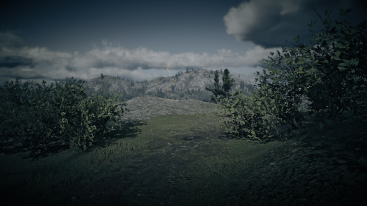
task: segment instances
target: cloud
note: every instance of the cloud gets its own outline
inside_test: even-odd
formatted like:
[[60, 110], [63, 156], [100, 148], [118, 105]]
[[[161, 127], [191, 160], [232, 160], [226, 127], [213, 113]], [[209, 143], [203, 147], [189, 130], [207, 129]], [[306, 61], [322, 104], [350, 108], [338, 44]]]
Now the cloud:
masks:
[[[45, 47], [31, 47], [14, 31], [0, 32], [0, 82], [11, 81], [15, 82], [15, 78], [22, 76], [22, 83], [28, 80], [41, 84], [44, 79], [47, 86], [52, 82], [66, 82], [66, 78], [80, 79], [86, 81], [99, 76], [100, 74], [123, 77], [136, 81], [151, 80], [162, 75], [162, 73], [152, 73], [153, 70], [163, 71], [165, 75], [174, 75], [178, 71], [183, 71], [188, 67], [198, 69], [219, 70], [223, 67], [240, 68], [246, 68], [247, 81], [253, 81], [256, 76], [252, 73], [268, 68], [267, 64], [261, 63], [262, 58], [269, 60], [270, 52], [277, 54], [277, 50], [283, 55], [281, 45], [285, 44], [285, 39], [292, 43], [295, 36], [300, 35], [300, 42], [310, 45], [308, 41], [311, 34], [306, 26], [312, 19], [318, 19], [316, 26], [311, 29], [318, 32], [323, 28], [317, 15], [311, 8], [312, 3], [317, 11], [324, 19], [323, 10], [328, 9], [335, 10], [330, 17], [334, 20], [342, 20], [339, 15], [338, 9], [354, 8], [345, 18], [350, 22], [360, 22], [364, 16], [363, 1], [339, 0], [332, 4], [328, 1], [304, 0], [275, 0], [271, 1], [265, 0], [254, 0], [242, 3], [235, 8], [231, 8], [223, 18], [227, 34], [235, 36], [237, 42], [252, 42], [256, 46], [243, 53], [237, 53], [225, 48], [217, 49], [217, 53], [213, 54], [188, 52], [177, 54], [171, 54], [165, 51], [156, 51], [143, 47], [139, 47], [135, 49], [127, 49], [123, 47], [114, 47], [105, 40], [101, 41], [105, 48], [101, 49], [95, 46], [92, 50], [83, 54], [76, 52], [71, 53], [67, 52], [52, 51]], [[166, 71], [167, 63], [171, 64], [170, 73]], [[294, 46], [287, 44], [288, 48]]]
[[0, 61], [0, 67], [14, 68], [15, 67], [25, 66], [34, 67], [34, 63], [33, 63], [32, 59], [26, 58], [19, 56], [4, 56]]
[[[333, 22], [337, 21], [347, 25], [344, 20], [348, 21], [351, 25], [355, 27], [363, 20], [367, 20], [367, 4], [365, 1], [357, 0], [322, 1], [316, 0], [271, 0], [253, 0], [249, 2], [243, 2], [236, 8], [231, 8], [223, 18], [227, 34], [234, 35], [237, 42], [251, 42], [257, 46], [253, 49], [248, 51], [244, 57], [248, 64], [256, 64], [252, 61], [257, 60], [256, 56], [261, 56], [265, 53], [269, 54], [275, 48], [280, 51], [279, 46], [284, 45], [288, 48], [295, 48], [293, 38], [300, 34], [299, 42], [307, 45], [311, 45], [310, 37], [315, 35], [308, 30], [307, 24], [316, 19], [317, 23], [310, 29], [315, 32], [319, 32], [326, 29], [318, 15], [324, 20], [328, 17], [323, 13], [328, 8], [328, 12], [333, 11], [329, 16]], [[353, 9], [345, 16], [340, 16], [340, 8], [345, 10], [350, 8]], [[319, 45], [315, 44], [314, 48]], [[329, 46], [329, 50], [333, 47]]]
[[30, 47], [22, 45], [18, 42], [24, 42], [20, 37], [14, 34], [5, 34], [0, 32], [2, 38], [2, 42], [11, 42], [3, 45], [0, 49], [0, 74], [2, 83], [11, 79], [14, 83], [16, 78], [21, 77], [22, 84], [29, 80], [41, 84], [44, 79], [47, 85], [54, 81], [59, 82], [66, 82], [66, 78], [80, 79], [86, 81], [99, 76], [100, 74], [123, 77], [137, 81], [150, 80], [163, 75], [159, 74], [149, 74], [145, 72], [153, 69], [166, 71], [167, 63], [171, 63], [170, 72], [163, 74], [170, 75], [175, 75], [176, 71], [183, 71], [188, 67], [198, 69], [219, 70], [224, 64], [228, 67], [233, 67], [237, 68], [245, 66], [250, 67], [257, 67], [264, 65], [258, 62], [263, 58], [267, 58], [270, 52], [275, 52], [275, 49], [263, 49], [256, 47], [246, 52], [246, 54], [239, 54], [226, 49], [218, 49], [216, 54], [210, 55], [205, 53], [201, 54], [190, 52], [172, 55], [168, 52], [154, 51], [147, 48], [141, 47], [134, 49], [126, 49], [122, 47], [115, 47], [108, 45], [106, 41], [101, 42], [106, 46], [102, 49], [96, 48], [84, 54], [77, 52], [70, 53], [66, 52], [52, 51], [44, 47]]
[[[334, 23], [335, 20], [342, 21], [344, 18], [355, 26], [362, 21], [362, 18], [367, 14], [363, 7], [367, 5], [365, 1], [346, 0], [332, 1], [306, 0], [274, 0], [270, 1], [266, 0], [253, 0], [249, 2], [243, 2], [236, 8], [231, 8], [223, 18], [227, 34], [234, 35], [237, 41], [241, 42], [245, 42], [249, 41], [256, 45], [266, 48], [270, 48], [279, 47], [287, 41], [294, 44], [293, 38], [300, 34], [300, 42], [310, 45], [309, 39], [312, 34], [308, 29], [307, 25], [313, 20], [317, 19], [317, 24], [310, 29], [317, 32], [325, 28], [322, 24], [317, 13], [325, 20], [324, 10], [328, 9], [328, 11], [333, 10], [330, 16]], [[352, 11], [343, 17], [339, 16], [339, 9], [347, 9], [352, 7]], [[312, 8], [316, 10], [315, 12]]]

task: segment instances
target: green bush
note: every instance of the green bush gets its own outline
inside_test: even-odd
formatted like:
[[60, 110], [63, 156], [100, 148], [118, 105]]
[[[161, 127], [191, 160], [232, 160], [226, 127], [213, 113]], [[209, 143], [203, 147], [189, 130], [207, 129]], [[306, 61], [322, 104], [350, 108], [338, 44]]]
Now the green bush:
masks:
[[[278, 136], [279, 134], [275, 124], [287, 125], [289, 133], [292, 129], [298, 129], [306, 113], [299, 108], [304, 97], [312, 104], [308, 104], [308, 115], [316, 114], [324, 123], [326, 115], [332, 119], [346, 119], [344, 111], [353, 111], [355, 115], [367, 111], [366, 94], [360, 93], [357, 88], [361, 88], [367, 75], [366, 65], [367, 47], [367, 42], [363, 32], [366, 28], [366, 21], [359, 24], [357, 28], [349, 27], [337, 22], [336, 27], [330, 28], [335, 24], [325, 19], [323, 23], [327, 29], [326, 34], [322, 32], [316, 34], [315, 43], [322, 45], [315, 48], [300, 44], [282, 57], [277, 50], [279, 57], [277, 63], [273, 58], [269, 57], [272, 61], [262, 60], [269, 63], [270, 75], [263, 70], [264, 75], [260, 77], [260, 81], [255, 87], [254, 92], [248, 97], [238, 96], [240, 91], [232, 92], [228, 98], [220, 99], [222, 103], [219, 107], [230, 114], [224, 116], [232, 118], [231, 123], [236, 126], [230, 127], [230, 133], [237, 134], [238, 138], [256, 139], [262, 141], [275, 136], [270, 131], [275, 128]], [[346, 15], [352, 9], [341, 10], [340, 16]], [[226, 103], [231, 96], [237, 97], [234, 102]], [[315, 24], [316, 20], [308, 24], [309, 30]], [[336, 35], [335, 28], [340, 29], [342, 34]], [[311, 54], [311, 49], [317, 52], [317, 56]], [[264, 119], [265, 115], [270, 115], [271, 119]], [[298, 43], [299, 35], [293, 40]], [[334, 45], [332, 50], [325, 46]], [[271, 67], [276, 66], [281, 69], [275, 69]], [[282, 52], [286, 51], [284, 44]], [[311, 59], [308, 65], [306, 59]], [[222, 125], [229, 124], [227, 120]], [[320, 41], [324, 35], [324, 42]], [[327, 45], [326, 40], [332, 42]], [[273, 80], [270, 84], [268, 79]], [[327, 10], [323, 13], [327, 15]], [[259, 71], [255, 74], [259, 76]], [[351, 118], [360, 118], [356, 116]], [[288, 65], [288, 69], [284, 63]]]
[[[72, 146], [82, 148], [84, 152], [88, 146], [92, 146], [95, 138], [105, 138], [110, 132], [115, 130], [114, 127], [121, 127], [121, 123], [116, 121], [123, 115], [124, 110], [122, 106], [126, 106], [126, 103], [114, 105], [118, 96], [111, 97], [102, 93], [98, 98], [95, 96], [89, 97], [83, 90], [81, 79], [78, 83], [67, 80], [67, 83], [56, 84], [55, 89], [52, 82], [50, 87], [45, 87], [45, 81], [43, 81], [43, 88], [37, 83], [38, 89], [31, 85], [31, 89], [28, 88], [28, 81], [21, 88], [17, 78], [15, 85], [6, 83], [2, 89], [0, 111], [0, 128], [2, 135], [8, 138], [13, 138], [17, 141], [22, 143], [25, 148], [30, 148], [34, 151], [36, 147], [46, 149], [50, 143], [60, 140], [67, 142]], [[116, 107], [121, 105], [121, 110], [117, 111]], [[109, 120], [113, 120], [111, 124], [107, 125]], [[65, 84], [64, 88], [61, 84]], [[114, 116], [119, 114], [119, 117]]]

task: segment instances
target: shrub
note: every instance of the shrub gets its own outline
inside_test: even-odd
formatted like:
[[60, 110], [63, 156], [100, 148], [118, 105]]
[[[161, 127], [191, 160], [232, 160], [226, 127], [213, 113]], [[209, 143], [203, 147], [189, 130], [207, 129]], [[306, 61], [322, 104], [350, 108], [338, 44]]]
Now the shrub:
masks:
[[[122, 106], [120, 111], [115, 110], [119, 105], [126, 106], [126, 104], [112, 105], [119, 96], [110, 97], [102, 93], [98, 98], [94, 96], [90, 97], [83, 91], [81, 80], [76, 84], [68, 79], [64, 88], [61, 84], [56, 84], [55, 89], [52, 82], [50, 87], [45, 87], [45, 81], [43, 81], [43, 88], [37, 83], [38, 89], [31, 85], [31, 91], [28, 87], [29, 82], [24, 83], [23, 88], [19, 86], [18, 77], [14, 85], [6, 83], [3, 90], [2, 97], [3, 103], [0, 108], [0, 129], [4, 135], [15, 138], [16, 141], [23, 143], [24, 147], [30, 148], [34, 150], [37, 146], [46, 149], [50, 143], [58, 140], [67, 141], [72, 146], [76, 146], [82, 148], [84, 152], [87, 147], [93, 145], [94, 138], [104, 138], [116, 127], [121, 127], [121, 123], [117, 121], [116, 115], [122, 116], [124, 110]], [[12, 130], [17, 127], [20, 129], [21, 133]], [[112, 124], [107, 125], [108, 120], [112, 120]], [[20, 139], [25, 133], [26, 139]]]
[[[231, 114], [226, 117], [231, 117], [234, 125], [230, 129], [230, 133], [237, 134], [238, 138], [256, 139], [262, 141], [273, 136], [270, 131], [275, 128], [277, 122], [288, 127], [289, 132], [293, 129], [298, 129], [305, 113], [300, 110], [301, 97], [306, 97], [309, 102], [309, 115], [316, 114], [325, 122], [325, 115], [334, 120], [338, 115], [341, 120], [346, 118], [342, 112], [344, 110], [352, 110], [356, 114], [366, 111], [366, 94], [358, 92], [357, 88], [364, 84], [363, 80], [367, 74], [366, 65], [367, 48], [366, 39], [362, 34], [367, 22], [359, 23], [358, 28], [349, 27], [337, 22], [336, 28], [341, 29], [341, 35], [336, 35], [335, 27], [328, 29], [333, 26], [331, 20], [323, 22], [327, 29], [324, 42], [314, 50], [321, 55], [315, 56], [310, 53], [312, 46], [299, 45], [284, 57], [277, 51], [279, 57], [276, 66], [281, 68], [279, 70], [271, 68], [276, 62], [273, 58], [269, 57], [272, 61], [262, 60], [269, 63], [269, 75], [263, 70], [264, 75], [261, 77], [257, 71], [256, 75], [260, 76], [260, 82], [255, 87], [254, 92], [248, 97], [239, 96], [231, 103], [227, 104], [228, 98], [221, 99], [222, 104], [218, 106]], [[319, 43], [324, 32], [316, 33], [315, 43]], [[330, 40], [334, 47], [330, 52], [326, 40]], [[341, 10], [340, 16], [346, 15], [352, 9]], [[270, 120], [262, 119], [266, 115], [272, 116]], [[316, 19], [312, 24], [308, 24], [309, 30], [316, 23]], [[230, 96], [236, 96], [240, 91], [232, 92]], [[298, 43], [299, 35], [293, 40]], [[306, 65], [307, 58], [312, 60]], [[285, 68], [285, 62], [291, 68]], [[286, 51], [284, 44], [282, 52]], [[272, 79], [271, 83], [266, 79]], [[327, 10], [323, 13], [327, 15]], [[336, 45], [334, 41], [338, 41]], [[279, 135], [278, 130], [275, 131]]]

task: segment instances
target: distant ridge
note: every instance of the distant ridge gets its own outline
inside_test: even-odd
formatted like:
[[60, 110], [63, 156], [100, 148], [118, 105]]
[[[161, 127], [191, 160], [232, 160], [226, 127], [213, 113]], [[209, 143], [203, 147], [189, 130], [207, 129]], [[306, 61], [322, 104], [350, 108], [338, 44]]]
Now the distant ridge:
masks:
[[[107, 90], [111, 95], [113, 91], [118, 94], [122, 94], [126, 99], [130, 99], [134, 97], [149, 96], [153, 96], [170, 99], [185, 99], [208, 100], [212, 94], [210, 91], [205, 90], [206, 87], [210, 88], [214, 88], [214, 71], [203, 69], [190, 71], [177, 74], [173, 76], [155, 78], [149, 81], [136, 82], [132, 82], [114, 77], [110, 75], [104, 75], [104, 78], [98, 77], [93, 78], [86, 82], [84, 87], [87, 92], [98, 93], [99, 89]], [[253, 90], [253, 85], [249, 82], [242, 79], [232, 74], [230, 75], [235, 81], [232, 91], [239, 89], [241, 89], [246, 96], [250, 94]], [[219, 72], [219, 83], [222, 84], [222, 74]]]

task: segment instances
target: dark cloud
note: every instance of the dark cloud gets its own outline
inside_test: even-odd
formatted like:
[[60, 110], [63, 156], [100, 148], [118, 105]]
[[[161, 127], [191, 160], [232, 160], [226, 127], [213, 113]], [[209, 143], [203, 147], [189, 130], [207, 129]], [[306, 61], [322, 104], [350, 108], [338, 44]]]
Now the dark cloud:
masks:
[[104, 60], [99, 60], [95, 62], [94, 62], [92, 66], [96, 68], [112, 67], [115, 67], [116, 65], [116, 64], [112, 62], [102, 61]]
[[[269, 1], [253, 0], [249, 2], [244, 2], [235, 8], [231, 8], [223, 19], [227, 28], [227, 34], [233, 34], [238, 41], [244, 42], [249, 41], [266, 49], [269, 48], [279, 47], [283, 45], [294, 48], [293, 44], [297, 44], [293, 41], [293, 37], [300, 35], [299, 42], [307, 45], [311, 45], [310, 38], [313, 34], [308, 28], [307, 24], [311, 24], [311, 20], [317, 20], [316, 24], [310, 29], [319, 33], [322, 29], [326, 30], [319, 16], [323, 19], [328, 17], [323, 13], [327, 8], [329, 13], [331, 11], [330, 18], [334, 24], [336, 20], [344, 23], [344, 19], [356, 27], [363, 19], [367, 20], [367, 1], [348, 0], [330, 1], [326, 0], [322, 1], [318, 0], [302, 0], [298, 1], [288, 0], [277, 0]], [[345, 10], [349, 8], [353, 9], [345, 16], [339, 16], [341, 8]]]
[[15, 68], [13, 67], [23, 66], [27, 66], [34, 67], [35, 64], [32, 59], [19, 56], [5, 56], [7, 57], [0, 58], [0, 67]]
[[126, 69], [131, 71], [134, 70], [138, 69], [139, 67], [144, 70], [150, 69], [153, 67], [150, 67], [148, 63], [140, 63], [132, 62], [132, 63], [126, 66]]
[[77, 68], [76, 67], [67, 65], [66, 67], [65, 65], [65, 70], [70, 71], [68, 72], [73, 72], [77, 71]]

